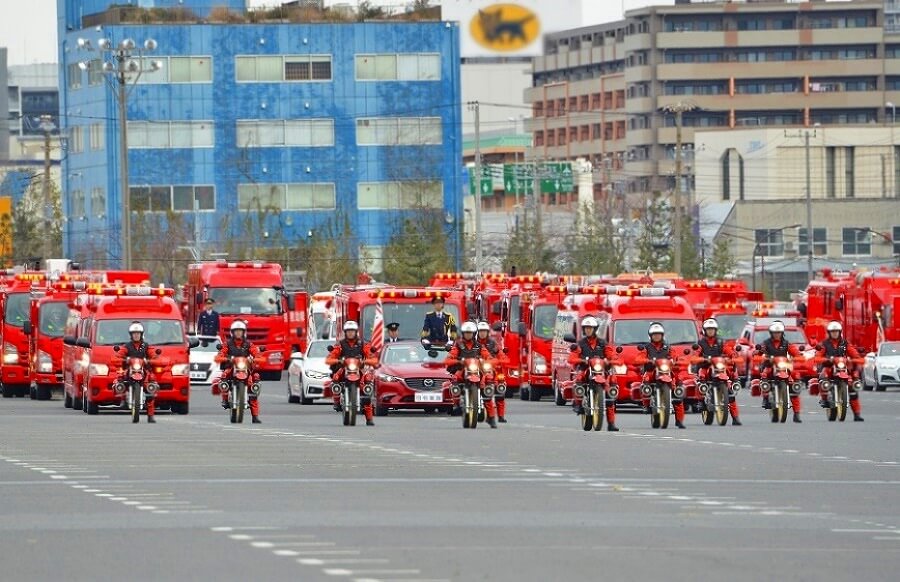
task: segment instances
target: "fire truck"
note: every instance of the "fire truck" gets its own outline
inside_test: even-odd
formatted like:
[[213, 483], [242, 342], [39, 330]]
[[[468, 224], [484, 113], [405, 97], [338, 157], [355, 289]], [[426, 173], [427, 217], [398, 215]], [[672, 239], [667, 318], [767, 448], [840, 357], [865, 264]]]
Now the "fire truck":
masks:
[[17, 274], [8, 282], [0, 295], [0, 310], [3, 316], [0, 325], [0, 337], [2, 337], [2, 360], [0, 360], [0, 381], [2, 381], [2, 395], [7, 398], [15, 396], [22, 397], [29, 393], [31, 378], [29, 366], [29, 342], [25, 327], [30, 321], [30, 308], [32, 293], [44, 290], [47, 284], [47, 278], [43, 272], [23, 272]]
[[521, 400], [539, 401], [542, 397], [555, 394], [552, 379], [552, 348], [557, 316], [562, 300], [566, 294], [566, 286], [558, 285], [550, 285], [539, 291], [523, 292], [521, 309], [522, 319], [518, 331], [521, 338], [520, 362], [522, 373], [520, 396]]
[[80, 363], [81, 402], [78, 408], [91, 415], [99, 414], [100, 406], [109, 405], [123, 406], [125, 394], [116, 392], [112, 387], [118, 373], [114, 365], [114, 347], [129, 341], [128, 326], [135, 321], [141, 322], [145, 330], [145, 340], [153, 349], [160, 349], [162, 353], [151, 361], [153, 367], [151, 378], [160, 385], [156, 400], [158, 409], [167, 409], [179, 414], [188, 414], [190, 393], [188, 351], [191, 346], [186, 340], [185, 330], [180, 308], [174, 299], [174, 290], [144, 286], [108, 286], [88, 288], [88, 299], [74, 305], [76, 322], [67, 329], [78, 329], [78, 336], [64, 336], [63, 342], [77, 348], [74, 356]]
[[213, 298], [216, 303], [215, 308], [220, 316], [220, 333], [227, 331], [235, 318], [247, 322], [247, 338], [256, 345], [267, 349], [257, 365], [263, 380], [280, 380], [282, 371], [289, 362], [291, 350], [297, 348], [304, 335], [298, 335], [299, 331], [290, 332], [289, 313], [294, 310], [294, 295], [285, 292], [281, 265], [273, 263], [216, 261], [189, 265], [186, 284], [183, 291], [184, 316], [190, 333], [196, 333], [196, 322], [207, 298]]
[[878, 341], [900, 341], [900, 271], [877, 271], [860, 273], [855, 277], [856, 288], [843, 297], [843, 318], [846, 336], [849, 341], [863, 349], [865, 353], [876, 351]]

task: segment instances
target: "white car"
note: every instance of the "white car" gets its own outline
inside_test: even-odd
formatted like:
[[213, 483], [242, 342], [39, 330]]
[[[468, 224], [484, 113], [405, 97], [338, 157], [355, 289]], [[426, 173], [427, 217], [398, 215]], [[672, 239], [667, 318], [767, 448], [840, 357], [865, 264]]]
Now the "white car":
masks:
[[866, 355], [863, 371], [863, 384], [865, 390], [885, 391], [888, 386], [900, 386], [900, 342], [894, 341], [886, 341], [881, 343], [877, 353], [870, 353]]
[[220, 366], [213, 361], [221, 345], [221, 341], [218, 337], [212, 336], [194, 336], [199, 342], [198, 347], [191, 349], [189, 357], [190, 367], [190, 384], [211, 385], [215, 379], [221, 374]]
[[[292, 403], [311, 404], [317, 399], [325, 398], [325, 383], [331, 375], [330, 367], [324, 363], [329, 352], [327, 347], [335, 342], [328, 340], [317, 340], [310, 342], [305, 353], [297, 352], [291, 354], [291, 359], [288, 371], [288, 401]], [[329, 403], [332, 397], [328, 396]]]

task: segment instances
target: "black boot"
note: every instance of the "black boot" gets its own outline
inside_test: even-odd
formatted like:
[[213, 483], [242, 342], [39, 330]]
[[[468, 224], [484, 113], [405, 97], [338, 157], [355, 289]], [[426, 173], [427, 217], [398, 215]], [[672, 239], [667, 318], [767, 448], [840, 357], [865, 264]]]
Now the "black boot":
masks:
[[686, 428], [683, 422], [676, 420], [676, 424], [675, 422], [676, 427], [680, 429], [684, 429]]
[[155, 418], [153, 415], [149, 415], [147, 418], [147, 422], [150, 423], [156, 423]]
[[496, 429], [497, 427], [497, 423], [494, 417], [488, 417], [487, 422], [488, 424], [491, 428]]
[[499, 416], [498, 418], [498, 422], [501, 423], [507, 423], [507, 421], [505, 417], [503, 416]]
[[742, 422], [740, 421], [739, 417], [733, 417], [732, 420], [732, 425], [735, 426], [742, 426]]
[[573, 412], [577, 415], [585, 414], [584, 413], [584, 409], [582, 405], [573, 405]]
[[768, 397], [766, 395], [763, 399], [762, 404], [762, 408], [767, 410], [771, 409], [771, 405]]
[[819, 399], [819, 404], [821, 408], [826, 409], [830, 408], [828, 401], [824, 399]]
[[863, 422], [864, 420], [864, 418], [859, 414], [858, 413], [854, 413], [854, 421], [857, 422]]
[[794, 413], [793, 418], [793, 422], [796, 423], [802, 423], [799, 413]]
[[618, 432], [619, 428], [614, 424], [616, 423], [609, 423], [607, 429], [610, 432]]
[[375, 426], [374, 420], [372, 419], [367, 419], [366, 422], [366, 426]]
[[221, 403], [222, 407], [227, 410], [228, 409], [230, 408], [230, 404], [227, 400], [223, 400]]
[[252, 416], [252, 423], [255, 424], [261, 424], [261, 421], [258, 416]]

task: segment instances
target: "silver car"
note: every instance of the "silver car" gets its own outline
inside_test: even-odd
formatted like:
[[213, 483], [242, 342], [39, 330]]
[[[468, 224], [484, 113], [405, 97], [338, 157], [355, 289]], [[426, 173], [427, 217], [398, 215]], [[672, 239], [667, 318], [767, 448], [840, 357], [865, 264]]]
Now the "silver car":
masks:
[[[324, 363], [328, 353], [328, 346], [333, 344], [333, 340], [316, 340], [309, 343], [305, 353], [297, 352], [291, 354], [291, 360], [288, 369], [288, 401], [292, 403], [311, 404], [317, 399], [325, 398], [325, 383], [331, 375], [330, 367]], [[328, 395], [328, 402], [332, 397]]]
[[900, 386], [900, 342], [894, 341], [881, 342], [877, 353], [870, 353], [866, 355], [863, 371], [863, 382], [865, 390], [885, 391], [888, 386]]

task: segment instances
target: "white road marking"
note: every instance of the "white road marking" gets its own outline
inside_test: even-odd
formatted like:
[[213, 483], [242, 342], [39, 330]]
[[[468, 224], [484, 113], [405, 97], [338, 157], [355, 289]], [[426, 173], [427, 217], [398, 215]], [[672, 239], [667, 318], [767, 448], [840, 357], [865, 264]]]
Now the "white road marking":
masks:
[[374, 569], [358, 570], [336, 569], [327, 568], [323, 570], [325, 574], [332, 576], [350, 576], [358, 574], [373, 575], [371, 574], [382, 575], [394, 575], [421, 574], [420, 570], [412, 569]]
[[384, 564], [390, 561], [386, 559], [374, 558], [347, 558], [325, 559], [326, 560], [315, 558], [302, 558], [297, 560], [298, 563], [309, 566], [319, 566], [335, 564]]

